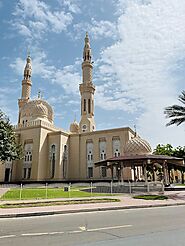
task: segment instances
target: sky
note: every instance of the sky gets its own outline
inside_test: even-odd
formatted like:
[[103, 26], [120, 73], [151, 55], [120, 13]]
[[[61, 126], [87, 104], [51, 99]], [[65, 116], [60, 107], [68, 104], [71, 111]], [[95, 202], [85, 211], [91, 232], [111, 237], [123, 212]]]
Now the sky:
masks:
[[55, 113], [55, 126], [68, 130], [75, 117], [80, 122], [80, 102], [79, 85], [82, 80], [81, 66], [85, 33], [89, 33], [94, 64], [93, 75], [93, 82], [96, 86], [95, 99], [95, 118], [97, 130], [125, 127], [137, 128], [137, 133], [154, 147], [158, 144], [165, 144], [169, 143], [175, 146], [185, 146], [185, 125], [165, 127], [169, 120], [165, 118], [164, 107], [179, 103], [178, 97], [184, 89], [185, 75], [185, 0], [95, 0], [91, 1], [77, 0], [0, 0], [0, 107], [9, 117], [13, 125], [17, 124], [18, 112], [17, 100], [21, 95], [21, 84], [26, 58], [29, 50], [32, 60], [32, 99], [36, 98], [40, 89], [43, 98], [51, 104]]

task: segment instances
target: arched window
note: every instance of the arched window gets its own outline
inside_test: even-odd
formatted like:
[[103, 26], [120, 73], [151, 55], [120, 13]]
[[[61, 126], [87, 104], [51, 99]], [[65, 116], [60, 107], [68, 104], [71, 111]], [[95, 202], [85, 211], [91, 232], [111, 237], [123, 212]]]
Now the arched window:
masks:
[[54, 178], [55, 172], [55, 164], [56, 156], [54, 155], [56, 155], [55, 151], [56, 153], [56, 148], [54, 144], [51, 146], [51, 178]]
[[68, 156], [68, 152], [67, 145], [64, 145], [63, 158], [63, 178], [65, 179], [67, 176], [67, 166]]
[[99, 140], [99, 148], [100, 160], [105, 160], [106, 158], [106, 139], [104, 138], [100, 139]]
[[[31, 174], [32, 160], [32, 154], [33, 144], [31, 143], [26, 143], [24, 147], [25, 153], [24, 159], [23, 170], [23, 179], [29, 179], [31, 178]], [[26, 124], [26, 121], [24, 121], [24, 124]]]
[[[32, 162], [32, 149], [30, 149], [30, 145], [29, 147], [28, 145], [29, 151], [26, 151], [25, 154], [24, 158], [24, 162], [28, 162], [26, 163], [31, 162]], [[27, 148], [27, 147], [28, 146], [24, 147]]]
[[64, 145], [64, 152], [68, 151], [67, 150], [67, 145]]
[[92, 140], [88, 140], [86, 144], [87, 160], [87, 176], [88, 178], [92, 178], [93, 176], [93, 165], [94, 167], [93, 158], [93, 144]]
[[85, 132], [87, 128], [87, 126], [85, 125], [82, 126], [82, 131]]
[[112, 142], [113, 152], [113, 156], [118, 157], [120, 156], [120, 138], [118, 137], [113, 137]]
[[91, 111], [91, 103], [90, 105], [91, 102], [89, 98], [88, 100], [88, 113], [92, 112]]
[[86, 99], [84, 99], [84, 113], [86, 110]]
[[51, 147], [52, 152], [55, 152], [55, 146], [54, 143]]

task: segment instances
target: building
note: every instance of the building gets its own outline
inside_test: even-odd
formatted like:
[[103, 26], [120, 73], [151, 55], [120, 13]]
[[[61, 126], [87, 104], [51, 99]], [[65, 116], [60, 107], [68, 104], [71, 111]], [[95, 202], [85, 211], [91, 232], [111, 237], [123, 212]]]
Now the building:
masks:
[[[104, 180], [112, 178], [112, 173], [104, 166], [95, 168], [94, 163], [107, 158], [118, 157], [124, 155], [124, 149], [129, 147], [129, 151], [134, 151], [133, 146], [129, 146], [128, 141], [132, 139], [135, 134], [133, 130], [127, 127], [105, 130], [96, 130], [96, 126], [94, 116], [94, 102], [95, 86], [93, 83], [93, 65], [91, 59], [91, 51], [88, 33], [86, 33], [85, 42], [83, 53], [82, 72], [82, 82], [79, 86], [81, 98], [81, 119], [79, 123], [75, 121], [71, 123], [69, 131], [55, 127], [53, 122], [54, 118], [54, 113], [52, 108], [47, 101], [43, 100], [39, 94], [37, 99], [31, 99], [31, 94], [32, 82], [31, 78], [32, 74], [32, 67], [30, 55], [28, 55], [24, 72], [24, 76], [22, 82], [22, 92], [21, 97], [18, 101], [19, 110], [18, 121], [15, 131], [18, 142], [22, 144], [24, 151], [24, 158], [17, 161], [8, 160], [5, 164], [0, 166], [0, 182], [17, 182], [56, 181], [93, 180]], [[147, 142], [138, 137], [136, 138], [142, 151], [151, 153], [151, 147]], [[125, 168], [123, 175], [124, 180], [132, 179], [133, 174], [131, 168]], [[117, 171], [115, 168], [113, 176], [117, 177]], [[136, 144], [134, 148], [139, 146]]]

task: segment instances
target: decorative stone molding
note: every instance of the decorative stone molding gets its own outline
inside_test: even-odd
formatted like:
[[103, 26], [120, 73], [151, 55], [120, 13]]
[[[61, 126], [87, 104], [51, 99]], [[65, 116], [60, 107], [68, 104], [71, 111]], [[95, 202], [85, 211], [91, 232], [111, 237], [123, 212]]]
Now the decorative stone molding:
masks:
[[88, 139], [87, 138], [86, 143], [93, 143], [93, 140], [92, 139]]

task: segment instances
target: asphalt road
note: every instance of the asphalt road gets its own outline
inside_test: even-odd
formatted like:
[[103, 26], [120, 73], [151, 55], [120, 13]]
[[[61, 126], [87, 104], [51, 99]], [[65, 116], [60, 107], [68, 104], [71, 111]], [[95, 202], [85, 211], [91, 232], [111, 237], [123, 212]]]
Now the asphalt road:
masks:
[[177, 206], [175, 207], [168, 207], [158, 208], [142, 209], [120, 210], [116, 211], [98, 212], [72, 214], [24, 218], [0, 219], [0, 246], [20, 246], [24, 245], [28, 246], [47, 245], [53, 246], [57, 245], [68, 246], [106, 246], [133, 246], [155, 246], [185, 246], [185, 206]]

